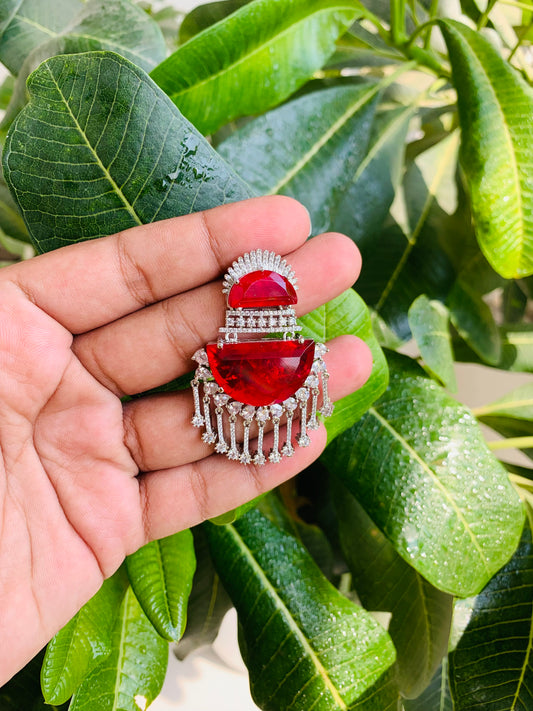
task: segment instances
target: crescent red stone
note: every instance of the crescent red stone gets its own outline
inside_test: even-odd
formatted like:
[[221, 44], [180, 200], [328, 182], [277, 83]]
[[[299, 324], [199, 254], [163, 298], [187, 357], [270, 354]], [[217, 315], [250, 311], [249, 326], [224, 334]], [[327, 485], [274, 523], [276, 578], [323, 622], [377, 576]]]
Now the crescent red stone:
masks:
[[240, 308], [257, 308], [293, 305], [297, 303], [297, 297], [295, 289], [287, 277], [270, 270], [257, 270], [244, 275], [233, 285], [228, 295], [228, 306], [235, 309]]

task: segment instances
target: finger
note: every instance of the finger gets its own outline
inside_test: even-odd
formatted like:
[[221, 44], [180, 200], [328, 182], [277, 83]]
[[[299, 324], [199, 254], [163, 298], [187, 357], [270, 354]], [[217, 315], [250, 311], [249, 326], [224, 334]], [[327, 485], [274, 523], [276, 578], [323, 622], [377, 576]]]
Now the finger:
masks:
[[[313, 434], [310, 446], [304, 448], [296, 447], [294, 456], [288, 458], [284, 457], [279, 463], [268, 463], [262, 466], [246, 465], [230, 461], [223, 455], [212, 455], [196, 463], [143, 475], [139, 479], [140, 492], [144, 513], [145, 535], [147, 541], [165, 537], [183, 528], [190, 527], [226, 512], [277, 486], [309, 465], [321, 454], [326, 442], [326, 428], [322, 425]], [[265, 447], [269, 446], [270, 435], [265, 438]]]
[[[193, 400], [191, 390], [177, 393], [153, 396], [130, 402], [124, 407], [125, 442], [140, 471], [150, 471], [168, 468], [196, 461], [209, 456], [213, 448], [202, 441], [199, 431], [190, 424], [193, 413]], [[360, 388], [369, 377], [372, 366], [372, 355], [366, 344], [355, 336], [341, 336], [328, 343], [330, 350], [325, 359], [330, 377], [328, 385], [331, 398], [337, 400]]]
[[309, 215], [303, 206], [291, 198], [271, 196], [222, 206], [211, 210], [139, 226], [102, 239], [75, 244], [2, 270], [0, 278], [13, 281], [41, 308], [73, 333], [81, 333], [110, 322], [147, 304], [156, 302], [214, 279], [226, 270], [236, 255], [258, 248], [280, 251], [291, 251], [307, 239], [310, 228]]
[[[119, 395], [139, 393], [161, 385], [191, 370], [194, 365], [190, 359], [195, 350], [216, 339], [219, 327], [223, 325], [225, 304], [220, 282], [215, 282], [151, 306], [76, 339], [73, 347], [76, 354], [85, 366], [100, 382]], [[354, 243], [344, 235], [332, 234], [313, 238], [287, 258], [299, 278], [299, 301], [295, 308], [298, 314], [306, 313], [335, 297], [355, 282], [360, 268], [360, 255]]]

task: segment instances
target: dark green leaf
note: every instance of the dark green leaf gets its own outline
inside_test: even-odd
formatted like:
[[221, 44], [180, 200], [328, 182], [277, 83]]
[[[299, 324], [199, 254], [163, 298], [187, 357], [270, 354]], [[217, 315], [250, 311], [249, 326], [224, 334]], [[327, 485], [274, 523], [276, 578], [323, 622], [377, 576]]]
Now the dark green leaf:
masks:
[[454, 708], [449, 687], [448, 672], [448, 660], [445, 658], [435, 674], [431, 682], [421, 695], [415, 699], [410, 700], [403, 701], [404, 711], [454, 711]]
[[461, 161], [468, 182], [477, 236], [483, 252], [496, 271], [506, 278], [524, 276], [533, 273], [533, 187], [531, 173], [533, 158], [533, 129], [530, 119], [533, 109], [533, 90], [508, 63], [504, 61], [494, 46], [479, 33], [457, 22], [447, 20], [439, 22], [448, 47], [453, 73], [453, 81], [458, 93], [458, 104], [462, 130]]
[[211, 644], [217, 636], [223, 617], [231, 606], [231, 602], [214, 568], [208, 548], [206, 536], [202, 526], [193, 529], [197, 565], [187, 611], [187, 623], [184, 635], [176, 647], [176, 654], [179, 659], [183, 659], [194, 650], [205, 645]]
[[2, 181], [0, 184], [0, 227], [4, 233], [11, 237], [25, 242], [29, 242], [29, 235], [21, 215], [5, 183]]
[[506, 325], [501, 329], [502, 343], [502, 359], [499, 367], [513, 371], [520, 372], [529, 372], [533, 373], [533, 325], [524, 323], [522, 324], [516, 324]]
[[13, 76], [9, 75], [3, 80], [0, 86], [0, 110], [5, 110], [7, 107], [11, 98], [13, 92], [15, 81]]
[[413, 303], [409, 309], [408, 316], [410, 329], [419, 349], [425, 368], [445, 385], [449, 390], [456, 392], [457, 386], [454, 369], [454, 360], [449, 327], [449, 314], [447, 310], [440, 302], [428, 299], [427, 295], [421, 295]]
[[304, 204], [310, 212], [314, 233], [318, 234], [331, 228], [335, 221], [338, 206], [365, 154], [380, 88], [379, 84], [354, 84], [350, 83], [306, 94], [266, 114], [244, 126], [218, 147], [220, 153], [243, 179], [261, 194], [284, 194], [294, 197]]
[[55, 636], [48, 645], [41, 672], [41, 685], [44, 698], [48, 704], [61, 704], [67, 701], [74, 693], [86, 676], [112, 652], [112, 632], [127, 586], [123, 571], [119, 570], [114, 576], [105, 581], [101, 589]]
[[372, 325], [368, 309], [360, 297], [352, 290], [347, 290], [343, 294], [300, 319], [304, 335], [323, 343], [342, 334], [352, 334], [364, 340], [372, 351], [373, 359], [373, 369], [369, 379], [362, 388], [336, 403], [334, 413], [325, 422], [328, 433], [328, 441], [332, 440], [357, 420], [384, 391], [388, 381], [388, 372], [385, 358], [372, 330]]
[[[173, 105], [142, 70], [117, 55], [99, 52], [50, 58], [31, 76], [29, 82], [30, 102], [15, 121], [7, 137], [3, 157], [5, 175], [38, 249], [45, 251], [76, 241], [107, 235], [136, 225], [211, 207], [251, 196], [251, 191], [179, 113]], [[61, 171], [57, 168], [58, 151], [61, 155]]]
[[89, 674], [78, 689], [72, 700], [69, 711], [139, 711], [139, 708], [147, 708], [160, 692], [165, 676], [168, 658], [168, 643], [159, 636], [144, 614], [131, 588], [126, 593], [113, 634], [111, 654]]
[[[237, 609], [242, 632], [241, 648], [249, 670], [252, 694], [261, 709], [276, 711], [280, 709], [329, 711], [359, 708], [358, 701], [372, 685], [379, 681], [394, 662], [394, 648], [387, 634], [371, 616], [339, 593], [324, 577], [303, 547], [292, 537], [279, 529], [257, 511], [248, 513], [232, 526], [222, 527], [209, 526], [210, 544], [218, 570]], [[390, 691], [383, 682], [383, 692], [389, 695]], [[379, 695], [382, 691], [380, 687], [374, 692]]]
[[527, 293], [522, 288], [519, 282], [513, 280], [506, 283], [503, 292], [503, 320], [507, 323], [513, 323], [520, 322], [524, 316], [527, 308], [528, 300]]
[[211, 133], [224, 124], [240, 116], [259, 113], [279, 103], [291, 94], [313, 75], [333, 52], [335, 40], [355, 18], [363, 14], [364, 9], [358, 0], [253, 0], [222, 21], [206, 29], [181, 47], [152, 72], [152, 77], [171, 98], [190, 121], [203, 133]]
[[448, 296], [447, 303], [452, 323], [460, 335], [485, 363], [496, 365], [501, 361], [502, 353], [501, 337], [493, 315], [490, 308], [476, 292], [467, 284], [458, 279]]
[[178, 642], [182, 636], [186, 625], [188, 599], [190, 594], [196, 565], [193, 537], [189, 529], [168, 537], [148, 543], [126, 559], [127, 570], [132, 588], [144, 612], [161, 637], [170, 641]]
[[460, 596], [476, 594], [512, 555], [521, 534], [524, 511], [503, 467], [488, 450], [475, 419], [469, 411], [454, 400], [411, 359], [390, 352], [391, 383], [385, 395], [354, 427], [336, 440], [328, 449], [325, 460], [329, 468], [340, 477], [404, 559], [438, 589]]
[[447, 649], [451, 620], [453, 597], [436, 589], [398, 555], [391, 544], [373, 523], [357, 501], [341, 483], [334, 479], [335, 502], [339, 520], [339, 532], [342, 548], [353, 579], [353, 585], [365, 609], [391, 612], [392, 616], [388, 630], [396, 648], [400, 691], [404, 696], [411, 697], [419, 695], [429, 683]]
[[456, 711], [473, 711], [481, 708], [485, 711], [499, 711], [503, 709], [526, 711], [533, 707], [533, 552], [530, 525], [526, 524], [519, 547], [510, 562], [497, 573], [476, 599], [468, 625], [455, 649], [450, 655], [450, 684]]
[[179, 34], [179, 43], [183, 44], [202, 31], [222, 20], [243, 6], [250, 2], [250, 0], [219, 0], [221, 1], [202, 4], [194, 8], [185, 17], [180, 27]]

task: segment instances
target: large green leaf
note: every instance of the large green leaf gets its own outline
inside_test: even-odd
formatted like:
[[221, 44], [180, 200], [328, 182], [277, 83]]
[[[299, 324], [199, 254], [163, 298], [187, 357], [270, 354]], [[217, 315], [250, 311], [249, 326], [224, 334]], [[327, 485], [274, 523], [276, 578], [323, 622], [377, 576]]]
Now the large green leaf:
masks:
[[29, 79], [30, 102], [18, 116], [8, 134], [3, 155], [5, 176], [38, 249], [44, 252], [75, 241], [108, 235], [136, 225], [211, 207], [251, 196], [252, 192], [181, 115], [170, 101], [143, 71], [118, 55], [98, 52], [56, 57], [47, 60]]
[[143, 610], [161, 637], [170, 641], [178, 642], [184, 632], [187, 616], [187, 606], [196, 565], [193, 537], [189, 529], [168, 537], [148, 543], [126, 559], [126, 566], [132, 588]]
[[326, 452], [325, 460], [328, 467], [341, 478], [402, 557], [438, 589], [460, 596], [468, 596], [479, 592], [497, 570], [510, 559], [521, 535], [524, 513], [520, 500], [510, 484], [505, 470], [488, 449], [475, 419], [469, 411], [454, 400], [411, 359], [390, 352], [391, 383], [385, 395], [356, 425], [338, 438]]
[[496, 271], [508, 279], [533, 273], [533, 127], [531, 121], [533, 110], [533, 90], [508, 63], [504, 61], [495, 47], [479, 33], [457, 22], [446, 20], [439, 23], [448, 47], [453, 73], [453, 81], [458, 93], [458, 104], [462, 131], [461, 162], [468, 182], [477, 236], [483, 252]]
[[188, 606], [186, 631], [175, 649], [178, 658], [183, 659], [194, 650], [202, 646], [211, 644], [217, 636], [223, 617], [231, 606], [231, 602], [214, 568], [208, 548], [206, 535], [202, 525], [193, 529], [197, 565], [193, 580], [193, 584]]
[[404, 711], [454, 711], [453, 703], [449, 687], [448, 674], [448, 659], [445, 658], [435, 674], [431, 682], [418, 698], [410, 700], [403, 701]]
[[388, 382], [388, 372], [386, 360], [373, 332], [371, 320], [367, 307], [359, 296], [351, 289], [300, 319], [304, 335], [323, 343], [342, 334], [352, 334], [364, 340], [372, 351], [373, 359], [373, 368], [369, 379], [359, 390], [336, 403], [333, 415], [325, 421], [328, 434], [328, 441], [332, 440], [357, 420], [384, 391]]
[[442, 384], [452, 391], [456, 391], [457, 387], [454, 368], [454, 359], [449, 326], [449, 314], [446, 308], [440, 302], [428, 299], [427, 295], [421, 295], [413, 302], [408, 312], [409, 325], [413, 336], [417, 344], [426, 369], [440, 380]]
[[210, 526], [208, 530], [211, 548], [221, 577], [237, 609], [241, 630], [241, 649], [249, 670], [252, 695], [260, 708], [270, 711], [288, 710], [344, 711], [358, 707], [358, 701], [368, 689], [376, 684], [374, 704], [384, 701], [380, 708], [386, 707], [394, 690], [387, 672], [395, 660], [394, 648], [387, 634], [371, 616], [339, 593], [321, 573], [307, 552], [293, 537], [282, 531], [257, 511], [251, 511], [230, 527]]
[[168, 658], [168, 643], [159, 636], [144, 614], [131, 588], [128, 588], [113, 633], [111, 654], [87, 676], [76, 692], [69, 707], [69, 711], [137, 711], [141, 708], [147, 708], [160, 692], [164, 680]]
[[224, 124], [239, 116], [259, 113], [281, 102], [312, 76], [333, 52], [336, 38], [365, 10], [358, 0], [254, 0], [225, 19], [206, 29], [194, 37], [152, 71], [152, 77], [171, 98], [190, 121], [203, 133], [211, 133]]
[[74, 693], [82, 681], [112, 650], [112, 632], [127, 586], [124, 573], [120, 569], [116, 574], [105, 582], [100, 590], [56, 635], [48, 645], [41, 671], [41, 685], [44, 698], [48, 704], [60, 704], [66, 702]]
[[333, 479], [335, 504], [338, 515], [341, 546], [352, 576], [353, 586], [366, 609], [391, 612], [392, 616], [388, 630], [396, 648], [400, 691], [405, 697], [416, 697], [427, 687], [447, 650], [452, 612], [453, 597], [436, 589], [398, 555], [391, 544], [377, 528], [356, 500], [337, 479]]
[[533, 549], [530, 525], [526, 524], [520, 544], [515, 554], [506, 566], [499, 571], [476, 599], [469, 622], [455, 649], [450, 655], [450, 682], [455, 711], [473, 711], [481, 708], [485, 711], [498, 711], [505, 709], [516, 711], [527, 711], [533, 707]]
[[249, 2], [251, 0], [218, 0], [220, 1], [202, 4], [192, 9], [186, 16], [180, 26], [179, 31], [179, 38], [180, 44], [183, 44], [202, 31], [222, 20]]
[[261, 194], [285, 194], [296, 198], [306, 206], [310, 213], [315, 235], [328, 230], [334, 222], [338, 206], [365, 154], [381, 85], [374, 83], [350, 84], [336, 86], [306, 94], [274, 110], [247, 124], [218, 147], [219, 152], [232, 166], [241, 177]]

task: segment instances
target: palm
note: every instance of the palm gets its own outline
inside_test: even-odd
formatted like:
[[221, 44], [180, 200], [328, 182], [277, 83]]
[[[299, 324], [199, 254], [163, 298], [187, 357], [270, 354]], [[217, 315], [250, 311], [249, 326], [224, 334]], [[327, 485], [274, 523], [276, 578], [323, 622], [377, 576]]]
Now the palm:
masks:
[[[188, 392], [140, 398], [123, 405], [120, 397], [154, 388], [192, 369], [190, 354], [217, 334], [224, 306], [218, 279], [222, 268], [247, 249], [264, 246], [284, 252], [298, 248], [289, 258], [301, 279], [300, 312], [305, 312], [332, 298], [353, 283], [358, 270], [358, 255], [346, 238], [322, 236], [302, 246], [308, 231], [308, 216], [292, 201], [273, 198], [227, 206], [204, 214], [180, 218], [180, 240], [175, 239], [176, 222], [171, 220], [88, 244], [76, 245], [0, 272], [0, 533], [0, 638], [12, 641], [0, 648], [0, 686], [26, 661], [96, 592], [104, 578], [114, 573], [126, 556], [151, 539], [164, 537], [243, 503], [301, 470], [317, 456], [324, 443], [324, 432], [316, 432], [311, 446], [282, 463], [254, 469], [212, 454], [189, 424], [193, 400]], [[366, 347], [355, 339], [336, 339], [329, 355], [332, 398], [342, 397], [364, 382], [371, 366]], [[197, 260], [203, 239], [205, 260]], [[178, 274], [175, 263], [186, 265]]]

